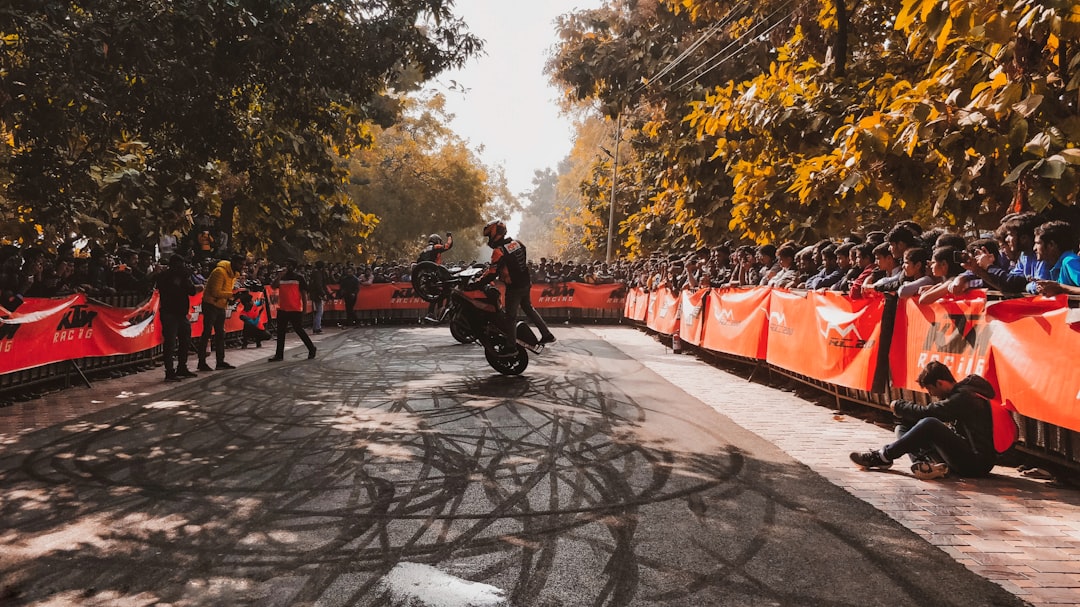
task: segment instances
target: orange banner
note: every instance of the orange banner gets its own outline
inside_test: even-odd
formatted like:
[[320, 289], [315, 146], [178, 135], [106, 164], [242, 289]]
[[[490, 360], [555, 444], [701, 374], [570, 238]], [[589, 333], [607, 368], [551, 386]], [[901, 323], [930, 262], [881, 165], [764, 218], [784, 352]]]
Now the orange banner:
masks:
[[533, 284], [530, 296], [533, 306], [538, 309], [549, 308], [568, 308], [602, 310], [622, 310], [628, 293], [624, 284], [606, 284], [598, 285], [583, 283], [571, 282], [554, 284]]
[[768, 332], [768, 306], [771, 289], [766, 287], [745, 289], [713, 289], [706, 301], [702, 346], [707, 349], [719, 352], [765, 360]]
[[0, 319], [0, 374], [72, 359], [134, 353], [150, 349], [162, 343], [160, 326], [157, 321], [158, 297], [155, 291], [152, 297], [137, 308], [116, 308], [89, 301], [85, 295], [79, 294], [57, 299], [28, 299], [13, 313], [4, 312]]
[[854, 389], [871, 390], [880, 344], [881, 323], [885, 300], [880, 295], [854, 300], [835, 292], [824, 291], [794, 292], [783, 289], [773, 289], [769, 301], [769, 313], [767, 359], [770, 364], [810, 377]]
[[[1070, 367], [1080, 356], [1080, 317], [1071, 319], [1066, 296], [1055, 298], [1027, 298], [994, 302], [986, 307], [986, 316], [989, 330], [991, 378], [995, 379], [1000, 398], [1024, 416], [1080, 432], [1080, 374], [1062, 371]], [[1049, 360], [1065, 361], [1066, 367], [1048, 364]], [[1070, 313], [1076, 315], [1078, 310], [1073, 309]]]
[[624, 315], [632, 320], [643, 322], [646, 320], [649, 307], [649, 294], [641, 288], [634, 288], [629, 291], [626, 302], [626, 311]]
[[663, 288], [651, 293], [649, 314], [647, 320], [647, 326], [651, 329], [665, 335], [672, 335], [676, 329], [679, 318], [679, 307], [680, 299], [667, 288]]
[[706, 297], [709, 292], [708, 287], [694, 292], [684, 289], [681, 293], [679, 332], [682, 341], [697, 346], [701, 345], [702, 333], [704, 322], [704, 310]]
[[405, 310], [409, 309], [426, 310], [429, 304], [415, 293], [410, 283], [378, 283], [362, 286], [359, 293], [355, 310], [361, 311], [378, 310]]
[[986, 375], [989, 354], [991, 330], [985, 319], [986, 306], [985, 293], [981, 291], [971, 291], [963, 296], [944, 299], [926, 306], [920, 306], [914, 298], [903, 299], [898, 307], [889, 357], [891, 382], [894, 386], [912, 390], [920, 390], [915, 379], [925, 364], [937, 359], [950, 368], [957, 379], [972, 374]]

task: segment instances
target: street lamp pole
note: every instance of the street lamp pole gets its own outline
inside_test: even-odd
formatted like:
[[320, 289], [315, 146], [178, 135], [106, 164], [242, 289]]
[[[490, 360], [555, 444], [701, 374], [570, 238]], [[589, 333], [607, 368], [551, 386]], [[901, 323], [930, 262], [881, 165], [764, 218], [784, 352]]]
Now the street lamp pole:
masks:
[[621, 111], [617, 117], [613, 162], [612, 182], [610, 200], [606, 254], [606, 263], [611, 264], [613, 255], [613, 246], [615, 207], [616, 190], [618, 174], [618, 161], [619, 146], [621, 135]]

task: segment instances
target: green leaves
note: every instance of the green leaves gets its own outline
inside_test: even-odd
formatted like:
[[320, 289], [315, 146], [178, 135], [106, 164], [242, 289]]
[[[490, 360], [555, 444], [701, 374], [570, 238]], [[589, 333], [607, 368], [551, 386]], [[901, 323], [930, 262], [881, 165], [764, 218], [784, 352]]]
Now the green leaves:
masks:
[[[187, 221], [182, 211], [225, 213], [224, 223], [231, 223], [233, 207], [248, 213], [238, 225], [237, 241], [256, 249], [290, 229], [309, 246], [324, 246], [342, 226], [326, 206], [342, 192], [342, 172], [335, 168], [336, 151], [346, 152], [369, 143], [368, 123], [390, 125], [399, 119], [399, 104], [391, 97], [468, 60], [482, 45], [450, 11], [450, 0], [393, 0], [359, 11], [355, 0], [244, 2], [233, 0], [102, 0], [86, 11], [81, 4], [41, 2], [5, 16], [0, 28], [0, 122], [15, 136], [3, 204], [32, 203], [34, 221], [46, 226], [46, 239], [82, 224], [81, 216], [107, 217], [121, 201], [135, 200], [153, 212], [136, 214], [140, 233], [184, 229]], [[148, 144], [137, 160], [117, 146], [134, 139]], [[90, 235], [108, 241], [122, 238], [108, 221]], [[215, 188], [219, 179], [234, 179], [241, 185], [222, 193]]]

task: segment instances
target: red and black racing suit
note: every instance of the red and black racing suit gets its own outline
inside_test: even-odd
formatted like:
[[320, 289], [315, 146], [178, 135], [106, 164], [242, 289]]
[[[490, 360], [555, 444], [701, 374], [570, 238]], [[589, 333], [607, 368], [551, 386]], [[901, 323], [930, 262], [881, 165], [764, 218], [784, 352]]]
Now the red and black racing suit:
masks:
[[528, 318], [540, 331], [542, 338], [548, 338], [552, 335], [545, 322], [532, 306], [530, 297], [531, 279], [527, 264], [527, 254], [525, 244], [505, 236], [493, 249], [490, 265], [477, 281], [480, 287], [488, 284], [497, 278], [503, 282], [506, 287], [505, 302], [504, 333], [513, 340], [514, 336], [514, 327], [519, 308], [523, 310]]

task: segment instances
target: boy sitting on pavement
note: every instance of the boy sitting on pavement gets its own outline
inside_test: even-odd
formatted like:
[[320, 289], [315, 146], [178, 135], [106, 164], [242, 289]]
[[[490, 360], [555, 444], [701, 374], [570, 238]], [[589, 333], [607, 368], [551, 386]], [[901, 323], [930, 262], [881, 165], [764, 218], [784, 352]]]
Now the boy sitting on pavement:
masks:
[[987, 476], [996, 463], [997, 453], [995, 449], [992, 411], [988, 399], [993, 398], [995, 393], [989, 382], [980, 376], [972, 374], [958, 382], [946, 365], [938, 361], [930, 361], [919, 374], [917, 382], [936, 400], [925, 406], [899, 399], [892, 401], [889, 407], [900, 420], [897, 430], [897, 440], [879, 449], [850, 453], [850, 459], [863, 469], [886, 469], [891, 467], [895, 459], [907, 454], [912, 455], [912, 472], [915, 477], [924, 480], [939, 478], [951, 472], [964, 477]]

